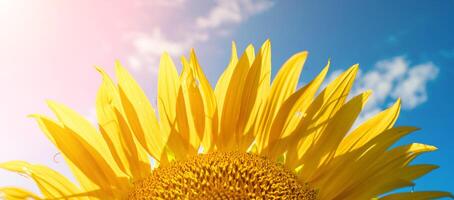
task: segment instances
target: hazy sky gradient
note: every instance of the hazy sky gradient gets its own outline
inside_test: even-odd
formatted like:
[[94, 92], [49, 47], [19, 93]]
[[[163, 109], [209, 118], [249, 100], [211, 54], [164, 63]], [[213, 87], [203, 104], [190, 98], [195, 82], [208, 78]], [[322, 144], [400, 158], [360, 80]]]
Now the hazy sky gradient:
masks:
[[[179, 56], [186, 55], [192, 46], [196, 49], [202, 66], [211, 82], [215, 82], [229, 60], [230, 42], [236, 40], [240, 50], [250, 42], [258, 46], [266, 39], [272, 39], [273, 74], [285, 60], [298, 51], [309, 50], [309, 58], [304, 68], [301, 84], [308, 82], [330, 59], [332, 64], [331, 74], [335, 74], [356, 63], [360, 64], [361, 72], [353, 93], [369, 88], [375, 91], [374, 96], [362, 116], [364, 118], [386, 107], [398, 97], [402, 97], [404, 108], [397, 124], [421, 127], [421, 131], [405, 138], [401, 143], [422, 142], [440, 147], [438, 151], [421, 157], [417, 162], [429, 162], [442, 167], [417, 182], [416, 190], [431, 189], [454, 191], [453, 155], [454, 151], [450, 142], [454, 137], [451, 130], [454, 96], [450, 87], [454, 84], [454, 40], [453, 36], [454, 1], [431, 1], [423, 2], [386, 0], [373, 3], [359, 1], [288, 1], [222, 0], [209, 2], [200, 0], [156, 1], [137, 0], [129, 1], [110, 1], [109, 5], [97, 1], [68, 1], [46, 0], [37, 1], [15, 0], [0, 0], [0, 70], [0, 90], [2, 94], [0, 108], [0, 162], [19, 159], [48, 165], [68, 175], [68, 171], [61, 157], [54, 155], [58, 152], [39, 130], [35, 122], [25, 116], [32, 113], [50, 113], [45, 104], [45, 99], [52, 99], [70, 106], [94, 121], [94, 100], [101, 78], [92, 66], [101, 64], [110, 74], [113, 70], [113, 62], [117, 59], [123, 62], [138, 79], [152, 101], [155, 101], [157, 65], [161, 52], [168, 51], [178, 64]], [[36, 189], [22, 176], [0, 171], [0, 185], [18, 185]]]

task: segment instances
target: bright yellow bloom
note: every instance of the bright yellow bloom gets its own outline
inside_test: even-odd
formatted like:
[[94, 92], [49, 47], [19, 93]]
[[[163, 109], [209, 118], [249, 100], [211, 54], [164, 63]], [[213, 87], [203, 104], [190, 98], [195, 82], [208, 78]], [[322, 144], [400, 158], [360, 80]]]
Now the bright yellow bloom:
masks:
[[239, 59], [233, 43], [230, 64], [218, 80], [214, 90], [203, 73], [193, 50], [188, 60], [182, 59], [182, 73], [178, 73], [168, 53], [162, 56], [159, 68], [157, 114], [144, 93], [128, 72], [117, 62], [116, 67], [117, 85], [99, 68], [103, 81], [96, 100], [98, 129], [76, 112], [59, 103], [49, 102], [49, 106], [57, 116], [56, 120], [40, 115], [33, 115], [46, 135], [60, 151], [78, 182], [74, 183], [50, 168], [21, 161], [14, 161], [0, 164], [1, 168], [28, 176], [38, 185], [41, 195], [16, 187], [0, 188], [0, 192], [7, 199], [127, 199], [159, 198], [164, 199], [269, 199], [273, 198], [296, 199], [415, 199], [428, 199], [453, 196], [446, 192], [413, 192], [382, 195], [398, 188], [415, 185], [412, 181], [437, 167], [426, 164], [410, 165], [411, 161], [420, 154], [436, 150], [434, 146], [415, 143], [403, 146], [391, 147], [400, 138], [416, 130], [414, 127], [394, 127], [400, 108], [399, 100], [393, 105], [353, 130], [352, 126], [371, 93], [367, 91], [352, 98], [347, 98], [358, 69], [356, 64], [339, 76], [318, 94], [316, 94], [328, 71], [329, 63], [314, 80], [301, 88], [297, 88], [300, 73], [307, 56], [307, 52], [297, 53], [284, 64], [271, 84], [271, 44], [267, 40], [257, 52], [250, 44]]

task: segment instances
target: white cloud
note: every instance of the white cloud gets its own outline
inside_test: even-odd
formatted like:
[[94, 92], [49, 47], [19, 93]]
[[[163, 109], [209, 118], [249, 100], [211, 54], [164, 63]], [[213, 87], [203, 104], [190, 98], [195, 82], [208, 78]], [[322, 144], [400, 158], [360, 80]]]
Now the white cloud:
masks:
[[391, 96], [395, 98], [400, 97], [403, 103], [403, 107], [407, 109], [412, 109], [421, 104], [427, 101], [428, 96], [427, 95], [427, 82], [433, 80], [437, 77], [439, 70], [433, 63], [426, 63], [415, 66], [408, 71], [408, 73], [404, 79], [400, 81], [398, 85], [396, 86], [391, 94]]
[[383, 105], [390, 95], [396, 85], [398, 85], [400, 80], [404, 77], [407, 72], [409, 67], [407, 62], [403, 57], [400, 56], [385, 60], [377, 62], [372, 70], [365, 73], [360, 73], [358, 77], [357, 81], [353, 90], [353, 94], [355, 95], [369, 89], [373, 91], [373, 94], [369, 100], [365, 108], [366, 111], [370, 111], [375, 110], [382, 105]]
[[202, 29], [213, 28], [217, 28], [223, 25], [228, 24], [236, 24], [240, 23], [245, 20], [251, 16], [262, 12], [267, 10], [273, 6], [273, 2], [266, 0], [218, 0], [216, 4], [209, 12], [207, 16], [199, 17], [196, 20], [196, 26]]
[[135, 50], [134, 55], [129, 56], [128, 61], [131, 68], [135, 70], [140, 70], [144, 68], [155, 71], [158, 66], [159, 62], [160, 55], [164, 52], [168, 52], [170, 55], [177, 56], [181, 55], [192, 46], [197, 42], [204, 41], [208, 40], [208, 35], [204, 33], [200, 33], [192, 34], [191, 37], [187, 37], [180, 41], [173, 40], [166, 37], [159, 28], [155, 28], [149, 33], [138, 33], [133, 36], [132, 44]]
[[[132, 34], [131, 41], [135, 51], [132, 55], [128, 57], [129, 66], [134, 70], [148, 69], [156, 73], [160, 56], [163, 52], [167, 52], [174, 57], [180, 56], [187, 51], [197, 43], [208, 41], [212, 37], [224, 37], [230, 34], [232, 30], [226, 29], [223, 25], [230, 24], [238, 24], [250, 17], [271, 8], [273, 2], [266, 0], [218, 0], [207, 12], [208, 16], [198, 16], [194, 17], [188, 16], [189, 23], [185, 22], [176, 22], [171, 26], [180, 27], [185, 27], [185, 31], [180, 33], [174, 32], [172, 36], [176, 35], [179, 39], [172, 38], [162, 29], [158, 26], [150, 30]], [[178, 6], [182, 6], [187, 0], [180, 0], [170, 5]], [[157, 1], [152, 3], [161, 4], [168, 1]], [[146, 1], [139, 1], [144, 5]]]
[[242, 18], [242, 16], [240, 12], [240, 8], [236, 1], [219, 1], [219, 3], [215, 8], [210, 11], [208, 16], [206, 17], [201, 17], [197, 18], [196, 23], [198, 27], [203, 28], [215, 28], [220, 26], [221, 24], [226, 23], [237, 23], [241, 22]]
[[[366, 120], [382, 110], [386, 107], [393, 101], [397, 100], [397, 98], [401, 98], [402, 102], [402, 108], [407, 110], [412, 109], [427, 101], [427, 86], [428, 82], [436, 79], [439, 69], [431, 62], [411, 66], [408, 60], [402, 56], [398, 56], [390, 59], [382, 60], [376, 63], [370, 71], [362, 72], [361, 70], [358, 74], [357, 79], [352, 89], [351, 96], [359, 94], [369, 89], [372, 90], [373, 93], [357, 121], [355, 126]], [[342, 72], [338, 70], [333, 72], [327, 80], [331, 81]]]
[[137, 36], [133, 42], [134, 47], [141, 53], [145, 53], [160, 54], [165, 51], [167, 51], [170, 53], [176, 53], [178, 54], [182, 52], [182, 47], [186, 45], [186, 41], [181, 42], [177, 42], [169, 40], [162, 34], [160, 29], [158, 28], [157, 28], [152, 30], [151, 34], [146, 34], [142, 33], [137, 35]]

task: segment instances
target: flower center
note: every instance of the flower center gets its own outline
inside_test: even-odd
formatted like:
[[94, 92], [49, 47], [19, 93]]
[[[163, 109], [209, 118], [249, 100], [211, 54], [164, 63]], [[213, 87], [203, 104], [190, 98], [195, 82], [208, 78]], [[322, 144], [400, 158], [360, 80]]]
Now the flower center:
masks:
[[129, 199], [144, 199], [152, 197], [167, 199], [274, 199], [278, 198], [293, 199], [312, 200], [316, 199], [317, 192], [304, 183], [301, 183], [293, 173], [277, 163], [262, 157], [248, 153], [232, 152], [213, 152], [215, 153], [204, 154], [196, 156], [184, 161], [177, 161], [173, 162], [169, 165], [155, 169], [149, 177], [135, 183], [133, 190], [129, 193]]

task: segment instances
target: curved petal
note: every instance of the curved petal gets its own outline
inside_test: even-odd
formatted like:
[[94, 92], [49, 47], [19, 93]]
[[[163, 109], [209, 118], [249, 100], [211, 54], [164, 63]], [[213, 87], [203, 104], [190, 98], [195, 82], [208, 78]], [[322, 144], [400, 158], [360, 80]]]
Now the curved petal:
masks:
[[29, 198], [34, 199], [39, 200], [37, 199], [42, 199], [35, 194], [27, 190], [21, 188], [11, 187], [1, 187], [0, 190], [0, 198], [3, 199], [3, 198], [6, 200], [18, 200], [31, 199]]
[[176, 114], [176, 102], [179, 86], [180, 88], [179, 82], [178, 73], [174, 64], [171, 58], [168, 53], [164, 53], [161, 57], [159, 66], [158, 79], [158, 96], [157, 94], [158, 102], [157, 101], [158, 106], [160, 123], [162, 131], [170, 132], [172, 127], [175, 122]]
[[203, 102], [204, 109], [205, 115], [204, 134], [202, 142], [203, 147], [205, 152], [213, 149], [215, 144], [214, 140], [216, 136], [217, 128], [217, 123], [218, 117], [216, 99], [214, 92], [209, 82], [201, 68], [198, 61], [194, 50], [191, 48], [190, 59], [190, 63], [196, 80], [196, 84], [198, 84], [198, 88], [202, 98]]
[[98, 69], [104, 79], [98, 92], [96, 102], [96, 108], [99, 127], [100, 131], [108, 146], [113, 157], [121, 170], [131, 177], [131, 182], [139, 180], [145, 177], [151, 173], [150, 161], [147, 154], [134, 137], [129, 125], [124, 118], [124, 112], [120, 100], [117, 87], [115, 86], [113, 82], [104, 71], [99, 68]]
[[[236, 67], [238, 62], [238, 58], [236, 46], [235, 42], [232, 42], [232, 48], [230, 61], [224, 72], [222, 73], [217, 82], [215, 88], [214, 93], [216, 97], [216, 101], [219, 108], [222, 108], [224, 104], [225, 96], [232, 77], [232, 75]], [[222, 109], [218, 112], [221, 113]]]
[[236, 135], [239, 139], [236, 140], [237, 144], [237, 150], [246, 151], [251, 146], [257, 133], [258, 123], [263, 118], [262, 113], [270, 88], [271, 64], [271, 44], [269, 40], [266, 40], [262, 46], [258, 54], [252, 64], [247, 75], [241, 96], [240, 111], [235, 131]]
[[381, 112], [373, 117], [362, 124], [357, 128], [350, 134], [342, 140], [341, 144], [336, 154], [340, 154], [344, 153], [348, 151], [352, 151], [360, 147], [384, 131], [392, 127], [396, 121], [400, 111], [400, 99], [398, 99], [391, 107]]
[[[72, 195], [81, 193], [80, 189], [59, 173], [45, 166], [37, 165], [33, 165], [23, 161], [9, 161], [11, 162], [1, 163], [0, 168], [4, 169], [31, 177], [33, 179], [44, 196], [44, 197], [52, 199], [57, 198], [63, 198]], [[30, 195], [31, 194], [23, 193], [24, 194]]]
[[410, 200], [408, 199], [415, 200], [419, 200], [436, 199], [446, 197], [454, 198], [454, 197], [451, 193], [447, 192], [435, 191], [420, 191], [416, 192], [408, 192], [392, 194], [379, 198], [381, 200]]
[[128, 72], [117, 61], [116, 66], [116, 75], [117, 73], [119, 91], [121, 102], [127, 119], [135, 135], [140, 143], [155, 160], [159, 161], [163, 152], [166, 143], [168, 138], [168, 133], [161, 131], [157, 120], [155, 111], [150, 102], [141, 88]]
[[297, 128], [297, 133], [298, 133], [289, 145], [288, 157], [286, 165], [294, 170], [298, 166], [299, 162], [311, 146], [312, 148], [320, 135], [326, 128], [334, 116], [344, 104], [352, 85], [358, 69], [358, 65], [354, 65], [328, 85], [317, 97], [307, 110]]
[[313, 180], [319, 166], [325, 165], [331, 161], [340, 142], [350, 129], [366, 103], [371, 93], [370, 91], [367, 91], [353, 98], [342, 107], [332, 118], [326, 127], [316, 138], [301, 158], [301, 162], [304, 166], [300, 175], [305, 180]]
[[[369, 198], [403, 187], [413, 185], [413, 182], [409, 180], [404, 176], [402, 177], [403, 172], [412, 160], [422, 153], [436, 150], [437, 149], [433, 146], [415, 143], [410, 145], [400, 146], [388, 151], [380, 157], [373, 163], [369, 164], [369, 169], [361, 171], [369, 176], [360, 175], [363, 177], [368, 177], [360, 181], [355, 181], [354, 184], [350, 185], [350, 190], [346, 190], [341, 195], [346, 197], [348, 199], [360, 199]], [[373, 184], [373, 188], [369, 186]]]
[[377, 172], [371, 169], [380, 170], [380, 168], [376, 168], [373, 166], [383, 164], [377, 162], [377, 158], [384, 156], [386, 150], [398, 140], [404, 136], [418, 129], [411, 127], [396, 127], [388, 130], [382, 133], [372, 140], [361, 147], [355, 150], [339, 156], [335, 156], [327, 165], [320, 166], [316, 179], [312, 180], [311, 183], [316, 186], [322, 188], [326, 188], [320, 192], [321, 197], [328, 198], [333, 198], [340, 194], [349, 194], [348, 188], [352, 188], [351, 184], [355, 184], [358, 182], [366, 181]]
[[203, 99], [201, 93], [199, 89], [200, 83], [196, 78], [193, 67], [187, 60], [183, 58], [182, 60], [183, 66], [183, 70], [180, 76], [180, 87], [178, 96], [177, 101], [177, 112], [179, 116], [177, 116], [178, 126], [180, 128], [182, 139], [188, 141], [191, 146], [192, 150], [187, 152], [187, 154], [196, 154], [199, 147], [202, 139], [204, 135], [205, 127], [205, 109]]
[[[85, 191], [93, 191], [98, 190], [101, 188], [110, 188], [115, 187], [119, 188], [128, 187], [129, 183], [125, 175], [118, 167], [108, 151], [106, 146], [102, 147], [104, 143], [102, 139], [94, 139], [101, 136], [97, 133], [89, 132], [75, 132], [71, 129], [52, 120], [46, 117], [38, 115], [32, 116], [36, 119], [43, 131], [62, 153], [70, 168], [77, 179]], [[115, 194], [109, 193], [103, 194], [106, 196], [111, 196]], [[91, 140], [86, 140], [88, 136]]]
[[227, 83], [229, 83], [225, 92], [223, 104], [219, 104], [219, 110], [218, 110], [220, 117], [218, 139], [216, 142], [216, 146], [218, 150], [224, 151], [231, 150], [236, 147], [237, 141], [239, 140], [238, 135], [236, 132], [236, 127], [238, 122], [239, 114], [241, 110], [242, 98], [243, 90], [245, 83], [246, 78], [252, 62], [255, 58], [253, 45], [249, 45], [241, 57], [234, 69], [230, 79]]
[[275, 119], [273, 120], [270, 132], [270, 143], [267, 147], [263, 153], [268, 156], [272, 159], [275, 159], [286, 151], [289, 145], [295, 134], [295, 130], [300, 122], [305, 112], [312, 102], [315, 95], [324, 79], [329, 68], [329, 61], [326, 66], [319, 74], [315, 79], [305, 86], [290, 96], [283, 104], [276, 115]]

